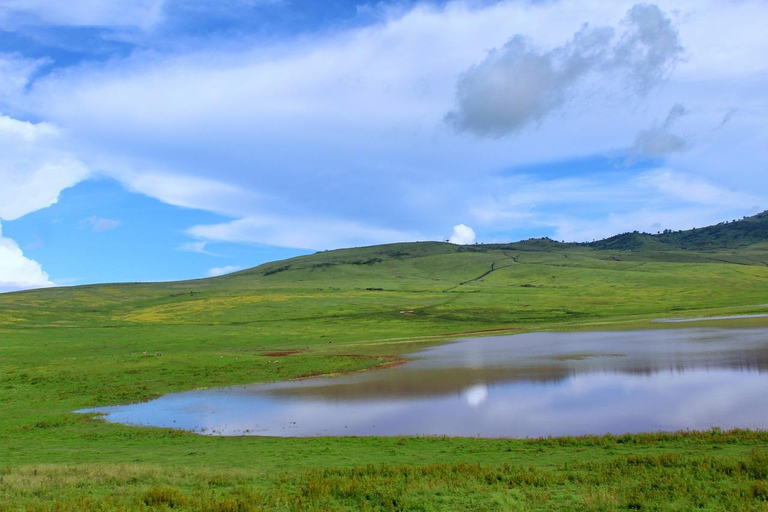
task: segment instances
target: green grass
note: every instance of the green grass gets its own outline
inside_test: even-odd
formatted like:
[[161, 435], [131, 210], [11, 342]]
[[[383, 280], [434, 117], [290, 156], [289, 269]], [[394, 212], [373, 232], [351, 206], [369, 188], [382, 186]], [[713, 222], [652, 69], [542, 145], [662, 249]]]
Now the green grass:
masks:
[[219, 445], [233, 444], [252, 455], [282, 451], [286, 467], [274, 468], [271, 464], [235, 457], [227, 465], [173, 464], [166, 462], [76, 463], [22, 465], [0, 469], [0, 503], [29, 510], [53, 510], [179, 508], [198, 510], [553, 510], [613, 510], [617, 509], [676, 510], [765, 510], [768, 505], [768, 452], [768, 433], [712, 431], [686, 434], [609, 436], [542, 440], [482, 440], [429, 438], [308, 440], [307, 445], [289, 439], [277, 444], [274, 440], [233, 439]]
[[[326, 252], [272, 264], [218, 278], [175, 283], [106, 285], [41, 290], [0, 295], [0, 509], [167, 508], [246, 510], [250, 508], [315, 509], [605, 509], [628, 508], [765, 510], [767, 493], [764, 473], [768, 434], [751, 432], [678, 434], [531, 441], [427, 438], [329, 438], [321, 439], [211, 438], [170, 430], [113, 425], [72, 411], [88, 407], [146, 400], [168, 392], [203, 387], [263, 382], [360, 370], [387, 363], [414, 350], [458, 336], [557, 329], [658, 328], [649, 318], [768, 312], [768, 251], [759, 245], [711, 252], [669, 251], [614, 251], [536, 241], [519, 244], [461, 247], [438, 243], [401, 244]], [[270, 353], [295, 350], [273, 366]], [[744, 320], [748, 324], [765, 324], [765, 320]]]

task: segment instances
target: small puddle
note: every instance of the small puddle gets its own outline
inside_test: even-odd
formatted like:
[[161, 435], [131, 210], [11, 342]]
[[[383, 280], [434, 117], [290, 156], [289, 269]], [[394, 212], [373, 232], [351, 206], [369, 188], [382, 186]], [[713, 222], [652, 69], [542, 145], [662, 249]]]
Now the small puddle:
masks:
[[150, 402], [85, 410], [103, 414], [107, 421], [127, 424], [177, 428], [210, 435], [329, 436], [412, 435], [502, 437], [528, 437], [593, 434], [720, 428], [768, 428], [768, 328], [751, 329], [689, 328], [682, 329], [605, 332], [537, 333], [462, 340], [411, 354], [412, 360], [398, 367], [340, 377], [172, 393]]

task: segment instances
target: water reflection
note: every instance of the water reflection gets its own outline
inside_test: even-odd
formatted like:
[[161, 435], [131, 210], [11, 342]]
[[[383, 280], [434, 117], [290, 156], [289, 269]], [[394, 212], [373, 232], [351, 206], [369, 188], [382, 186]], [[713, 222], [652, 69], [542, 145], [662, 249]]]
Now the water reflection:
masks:
[[575, 333], [541, 333], [466, 340], [415, 353], [411, 362], [399, 367], [343, 377], [176, 393], [145, 403], [95, 409], [112, 422], [182, 428], [208, 434], [297, 436], [336, 435], [434, 435], [504, 437], [615, 433], [719, 427], [765, 428], [768, 424], [768, 329], [692, 329]]
[[477, 407], [487, 401], [488, 397], [488, 385], [484, 383], [482, 384], [477, 384], [470, 387], [463, 391], [462, 394], [468, 405], [472, 407]]

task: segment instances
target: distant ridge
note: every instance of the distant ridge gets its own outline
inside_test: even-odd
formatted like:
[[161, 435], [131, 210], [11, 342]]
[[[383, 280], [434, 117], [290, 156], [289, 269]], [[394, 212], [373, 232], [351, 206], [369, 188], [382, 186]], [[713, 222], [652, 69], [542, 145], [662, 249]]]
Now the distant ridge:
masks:
[[643, 251], [666, 250], [683, 250], [702, 251], [722, 249], [737, 249], [764, 242], [768, 242], [768, 210], [756, 215], [737, 220], [724, 222], [711, 226], [680, 231], [668, 231], [656, 234], [633, 232], [616, 235], [602, 240], [583, 244], [596, 249], [624, 250]]
[[[635, 232], [623, 233], [598, 241], [582, 243], [556, 241], [546, 237], [529, 239], [516, 242], [487, 244], [457, 245], [445, 242], [412, 242], [330, 250], [282, 261], [266, 263], [260, 266], [213, 279], [227, 279], [248, 275], [256, 275], [279, 280], [290, 279], [302, 272], [345, 267], [360, 275], [371, 275], [370, 269], [386, 262], [424, 261], [433, 256], [463, 255], [465, 263], [471, 261], [474, 255], [498, 253], [499, 257], [517, 261], [514, 252], [545, 254], [579, 255], [614, 261], [722, 262], [746, 265], [768, 265], [763, 256], [768, 248], [768, 210], [757, 215], [702, 228], [674, 232], [670, 231], [654, 234]], [[760, 255], [750, 254], [756, 250]]]

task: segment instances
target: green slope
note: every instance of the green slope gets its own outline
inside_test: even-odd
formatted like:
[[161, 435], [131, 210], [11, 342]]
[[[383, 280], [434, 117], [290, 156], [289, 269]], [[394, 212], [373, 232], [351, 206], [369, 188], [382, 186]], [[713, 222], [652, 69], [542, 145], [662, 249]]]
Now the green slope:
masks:
[[599, 249], [646, 251], [678, 250], [695, 251], [730, 250], [742, 250], [754, 245], [765, 244], [768, 239], [768, 211], [753, 216], [702, 228], [674, 232], [669, 230], [658, 234], [651, 234], [634, 232], [621, 234], [586, 245]]

